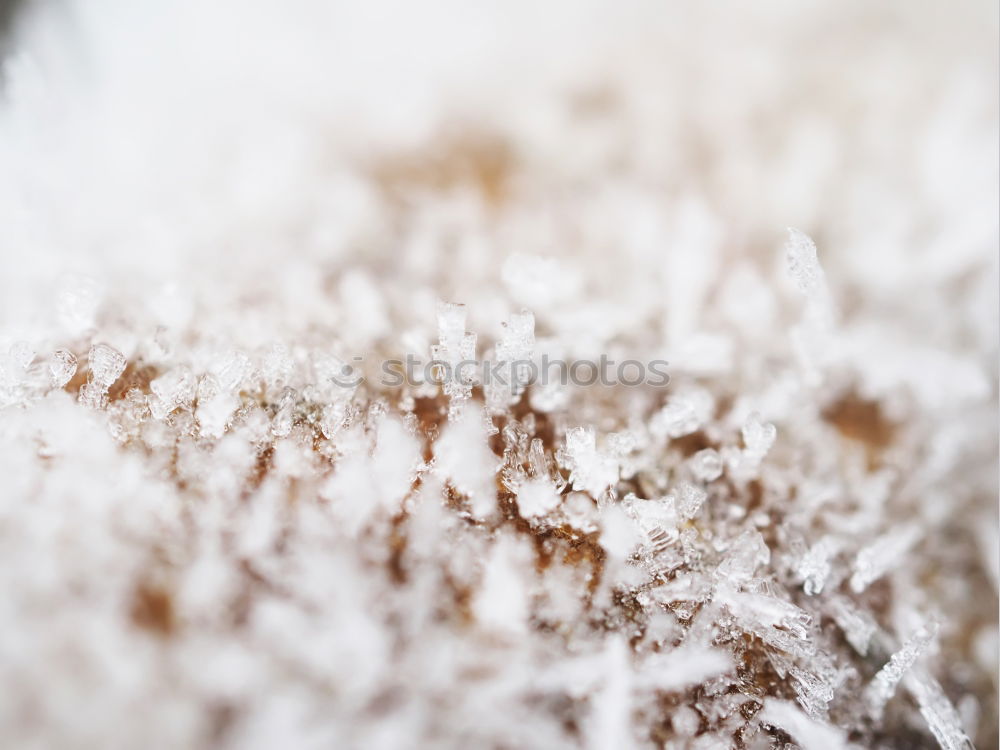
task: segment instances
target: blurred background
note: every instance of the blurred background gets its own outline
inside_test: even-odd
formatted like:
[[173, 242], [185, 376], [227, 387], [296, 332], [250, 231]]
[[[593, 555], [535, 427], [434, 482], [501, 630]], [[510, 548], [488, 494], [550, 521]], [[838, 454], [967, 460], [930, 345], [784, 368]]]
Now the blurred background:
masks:
[[[928, 342], [954, 342], [963, 325], [987, 327], [976, 334], [995, 336], [995, 285], [976, 282], [995, 270], [997, 179], [997, 11], [993, 3], [970, 0], [948, 4], [804, 2], [726, 3], [580, 2], [537, 5], [525, 2], [223, 2], [35, 2], [5, 3], [5, 104], [0, 121], [3, 299], [5, 319], [29, 322], [41, 294], [58, 274], [79, 273], [122, 295], [179, 281], [195, 299], [217, 312], [234, 293], [284, 301], [292, 286], [299, 305], [349, 267], [380, 274], [412, 291], [404, 304], [423, 305], [420, 288], [455, 297], [486, 296], [470, 314], [481, 325], [492, 325], [497, 302], [486, 281], [500, 279], [503, 262], [513, 252], [572, 258], [609, 306], [628, 303], [634, 320], [689, 287], [671, 288], [671, 258], [704, 267], [694, 275], [710, 279], [719, 263], [770, 264], [787, 225], [815, 238], [848, 312], [860, 298], [879, 309], [903, 305]], [[449, 221], [479, 223], [448, 250], [424, 239]], [[699, 300], [681, 299], [677, 327], [698, 316]], [[968, 315], [932, 304], [950, 293]], [[457, 205], [455, 211], [423, 211], [427, 199]]]

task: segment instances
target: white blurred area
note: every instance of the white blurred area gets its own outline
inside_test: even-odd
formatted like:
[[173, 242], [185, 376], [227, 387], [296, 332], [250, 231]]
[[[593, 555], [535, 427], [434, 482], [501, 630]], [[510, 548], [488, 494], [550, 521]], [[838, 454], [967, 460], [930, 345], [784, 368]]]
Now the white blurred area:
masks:
[[[30, 3], [16, 30], [0, 115], [0, 190], [3, 316], [29, 327], [38, 326], [56, 274], [83, 273], [114, 294], [179, 283], [208, 308], [254, 289], [284, 297], [273, 285], [312, 273], [335, 274], [354, 263], [404, 271], [412, 286], [454, 296], [479, 295], [511, 251], [567, 256], [600, 286], [609, 303], [657, 301], [671, 263], [707, 265], [702, 275], [777, 247], [787, 225], [814, 235], [834, 282], [887, 305], [919, 301], [926, 334], [954, 335], [947, 311], [934, 315], [933, 299], [943, 289], [995, 271], [997, 227], [997, 12], [992, 3], [803, 3], [503, 2], [144, 2], [109, 0], [102, 2]], [[441, 261], [394, 230], [365, 168], [370, 161], [418, 151], [464, 132], [485, 133], [506, 145], [517, 169], [497, 234]], [[995, 290], [973, 284], [968, 321], [994, 328]], [[474, 213], [475, 194], [454, 198]], [[567, 226], [577, 240], [556, 237]]]

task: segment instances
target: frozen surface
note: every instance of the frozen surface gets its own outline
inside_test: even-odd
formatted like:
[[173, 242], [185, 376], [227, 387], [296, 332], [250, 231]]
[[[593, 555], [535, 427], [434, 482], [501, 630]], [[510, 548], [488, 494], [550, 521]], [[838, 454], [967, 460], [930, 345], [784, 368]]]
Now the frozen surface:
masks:
[[[993, 748], [997, 747], [997, 9], [988, 2], [625, 3], [236, 1], [39, 3], [14, 36], [0, 86], [0, 747], [35, 749], [622, 748]], [[524, 383], [523, 364], [599, 362], [613, 359], [604, 384]], [[622, 384], [617, 363], [664, 364], [670, 383]], [[479, 358], [505, 383], [472, 368], [441, 385], [423, 363], [446, 369]]]

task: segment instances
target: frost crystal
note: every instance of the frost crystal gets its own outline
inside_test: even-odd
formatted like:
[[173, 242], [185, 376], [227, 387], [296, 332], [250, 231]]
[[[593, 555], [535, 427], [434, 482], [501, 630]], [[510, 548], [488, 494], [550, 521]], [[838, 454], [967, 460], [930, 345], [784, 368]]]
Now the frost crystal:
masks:
[[652, 433], [665, 435], [671, 438], [679, 438], [697, 431], [708, 418], [713, 406], [711, 398], [707, 393], [701, 390], [693, 390], [670, 399], [663, 409], [654, 416], [651, 426]]
[[732, 670], [734, 666], [730, 654], [717, 649], [694, 646], [685, 646], [648, 661], [644, 670], [639, 676], [640, 684], [661, 690], [672, 691], [681, 689]]
[[476, 335], [465, 331], [467, 313], [465, 305], [443, 302], [439, 302], [437, 314], [439, 343], [431, 348], [432, 358], [441, 363], [438, 376], [442, 381], [444, 393], [455, 399], [465, 399], [470, 396], [474, 382], [474, 371], [468, 368], [459, 369], [458, 365], [464, 361], [474, 361], [476, 354]]
[[109, 388], [122, 374], [126, 365], [126, 359], [119, 351], [105, 344], [97, 344], [91, 347], [88, 356], [89, 371], [88, 382], [80, 389], [80, 401], [85, 404], [94, 408], [100, 408], [105, 405]]
[[529, 365], [535, 344], [534, 331], [534, 315], [526, 310], [510, 316], [504, 326], [504, 330], [500, 341], [496, 346], [495, 357], [498, 364], [491, 368], [491, 378], [485, 385], [485, 395], [487, 403], [494, 411], [502, 410], [511, 404], [516, 403], [533, 375]]
[[495, 506], [495, 477], [497, 461], [486, 445], [486, 430], [480, 413], [473, 407], [462, 412], [445, 429], [435, 444], [436, 467], [442, 476], [450, 480], [458, 491], [468, 497], [474, 518], [484, 518], [492, 514]]
[[799, 564], [798, 571], [804, 582], [803, 589], [806, 594], [812, 596], [821, 593], [832, 568], [830, 559], [837, 549], [835, 541], [829, 537], [825, 537], [807, 551]]
[[120, 377], [126, 366], [126, 359], [120, 352], [105, 344], [96, 344], [90, 350], [88, 357], [91, 381], [96, 385], [102, 388], [107, 389]]
[[521, 312], [511, 315], [508, 322], [504, 326], [504, 332], [496, 352], [499, 361], [509, 361], [529, 358], [532, 354], [535, 342], [534, 333], [535, 322], [534, 316], [530, 311], [522, 310]]
[[25, 341], [21, 341], [13, 343], [9, 350], [9, 355], [14, 362], [22, 369], [27, 369], [35, 357], [35, 353], [30, 344]]
[[523, 633], [527, 625], [528, 609], [527, 591], [525, 583], [528, 573], [521, 549], [505, 537], [496, 546], [488, 559], [483, 583], [473, 604], [475, 616], [486, 630], [517, 635]]
[[884, 575], [891, 567], [899, 562], [919, 538], [919, 532], [914, 526], [906, 526], [888, 533], [864, 548], [858, 553], [854, 566], [854, 572], [850, 580], [851, 589], [857, 593], [864, 591], [871, 583]]
[[767, 564], [770, 560], [770, 551], [759, 532], [749, 530], [744, 532], [735, 540], [727, 551], [717, 570], [717, 577], [732, 584], [743, 584], [750, 581], [759, 566]]
[[691, 460], [691, 464], [692, 472], [697, 479], [706, 482], [711, 482], [717, 479], [722, 475], [723, 465], [721, 457], [716, 450], [709, 448], [700, 451], [693, 456]]
[[791, 667], [789, 672], [793, 679], [798, 701], [808, 715], [815, 719], [822, 719], [826, 716], [830, 704], [835, 698], [837, 689], [842, 681], [842, 676], [824, 654], [817, 653], [808, 659], [806, 668]]
[[700, 724], [700, 718], [695, 710], [687, 706], [681, 705], [675, 711], [671, 719], [671, 725], [675, 732], [681, 737], [691, 737], [696, 733]]
[[77, 370], [77, 359], [75, 355], [67, 350], [63, 349], [59, 349], [54, 352], [48, 364], [48, 370], [50, 378], [50, 382], [53, 387], [60, 388], [67, 384], [73, 377]]
[[203, 436], [215, 438], [221, 437], [230, 418], [238, 407], [240, 403], [238, 398], [229, 393], [221, 392], [204, 399], [199, 399], [196, 415], [200, 426], [200, 431]]
[[772, 698], [768, 700], [759, 715], [760, 721], [787, 731], [804, 750], [834, 750], [847, 747], [844, 733], [826, 723], [810, 718], [789, 702]]
[[847, 599], [836, 595], [830, 601], [829, 606], [831, 615], [843, 632], [848, 641], [858, 654], [862, 656], [867, 655], [872, 638], [879, 628], [869, 615], [859, 610]]
[[600, 511], [600, 519], [601, 533], [600, 542], [612, 561], [618, 561], [625, 560], [642, 542], [640, 531], [634, 520], [619, 505], [607, 505]]
[[537, 478], [528, 480], [521, 484], [517, 491], [517, 503], [522, 515], [529, 518], [544, 516], [556, 508], [559, 503], [559, 497], [550, 481], [545, 478]]
[[419, 450], [415, 440], [397, 419], [385, 416], [378, 425], [375, 445], [371, 453], [359, 446], [338, 463], [332, 476], [321, 487], [320, 494], [331, 502], [331, 511], [349, 535], [355, 536], [375, 519], [385, 519], [394, 511], [412, 486], [419, 457]]
[[742, 427], [742, 434], [746, 455], [757, 461], [763, 458], [768, 452], [774, 443], [776, 436], [776, 429], [774, 425], [763, 421], [760, 414], [753, 411], [747, 418]]
[[236, 351], [230, 351], [217, 356], [211, 364], [210, 371], [214, 374], [221, 389], [228, 392], [237, 390], [252, 367], [248, 356], [242, 352]]
[[913, 678], [909, 685], [918, 702], [921, 714], [942, 750], [972, 750], [973, 746], [962, 726], [959, 715], [937, 681], [922, 674]]
[[694, 517], [699, 511], [707, 496], [706, 492], [702, 489], [689, 483], [683, 483], [679, 488], [677, 493], [676, 504], [678, 516], [684, 520], [688, 520]]
[[196, 381], [189, 367], [181, 365], [171, 370], [150, 383], [150, 389], [155, 397], [151, 405], [154, 417], [162, 418], [179, 406], [190, 404], [195, 395]]
[[880, 715], [885, 705], [894, 693], [897, 685], [906, 673], [930, 645], [937, 633], [938, 627], [935, 622], [927, 626], [921, 627], [913, 634], [879, 671], [865, 690], [865, 699], [874, 715]]
[[264, 355], [261, 368], [261, 373], [265, 382], [272, 387], [278, 387], [286, 384], [293, 374], [294, 363], [288, 349], [284, 344], [276, 343]]
[[789, 274], [799, 290], [804, 294], [809, 295], [814, 293], [823, 288], [825, 283], [823, 271], [818, 260], [816, 246], [808, 236], [796, 229], [788, 228], [789, 238], [785, 246], [786, 261]]
[[578, 427], [567, 432], [564, 456], [565, 465], [570, 469], [570, 480], [574, 490], [583, 490], [595, 497], [599, 496], [618, 479], [618, 466], [614, 460], [597, 449], [595, 433], [592, 428]]

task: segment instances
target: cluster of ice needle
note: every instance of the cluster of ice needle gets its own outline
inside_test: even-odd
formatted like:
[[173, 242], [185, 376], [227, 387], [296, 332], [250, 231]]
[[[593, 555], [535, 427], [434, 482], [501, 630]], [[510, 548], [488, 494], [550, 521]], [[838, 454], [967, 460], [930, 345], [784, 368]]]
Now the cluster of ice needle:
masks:
[[[361, 71], [369, 51], [311, 31], [346, 27], [318, 2], [295, 10], [263, 5], [220, 11], [178, 2], [185, 57], [156, 65], [175, 28], [119, 8], [119, 26], [78, 7], [91, 48], [86, 81], [40, 35], [10, 67], [0, 130], [2, 225], [24, 264], [0, 280], [0, 695], [0, 745], [21, 748], [651, 748], [688, 749], [996, 747], [997, 708], [996, 159], [992, 77], [942, 66], [960, 37], [976, 59], [978, 10], [957, 11], [942, 42], [937, 14], [917, 12], [894, 40], [915, 54], [903, 72], [866, 37], [887, 26], [869, 5], [731, 18], [737, 9], [690, 11], [698, 34], [650, 19], [567, 7], [553, 18], [580, 17], [580, 40], [545, 35], [545, 56], [491, 50], [523, 87], [503, 86], [480, 60], [475, 81], [426, 98], [419, 81], [438, 81], [481, 45], [455, 42], [467, 31], [419, 47], [428, 69], [356, 88], [316, 77], [316, 71]], [[670, 385], [537, 383], [508, 388], [470, 374], [440, 383], [419, 374], [389, 387], [381, 364], [410, 355], [450, 366], [480, 358], [510, 377], [516, 361], [669, 361]], [[388, 56], [384, 17], [358, 9], [354, 27]], [[469, 127], [413, 138], [426, 120], [455, 114], [472, 112]], [[567, 63], [551, 75], [517, 70], [521, 56]], [[275, 55], [255, 66], [229, 53], [259, 47]], [[351, 132], [352, 117], [406, 132]], [[64, 34], [61, 17], [42, 16], [37, 28]], [[610, 49], [595, 86], [589, 56]], [[900, 122], [924, 128], [901, 143]], [[228, 33], [237, 16], [251, 44]], [[821, 107], [802, 93], [828, 91]]]

